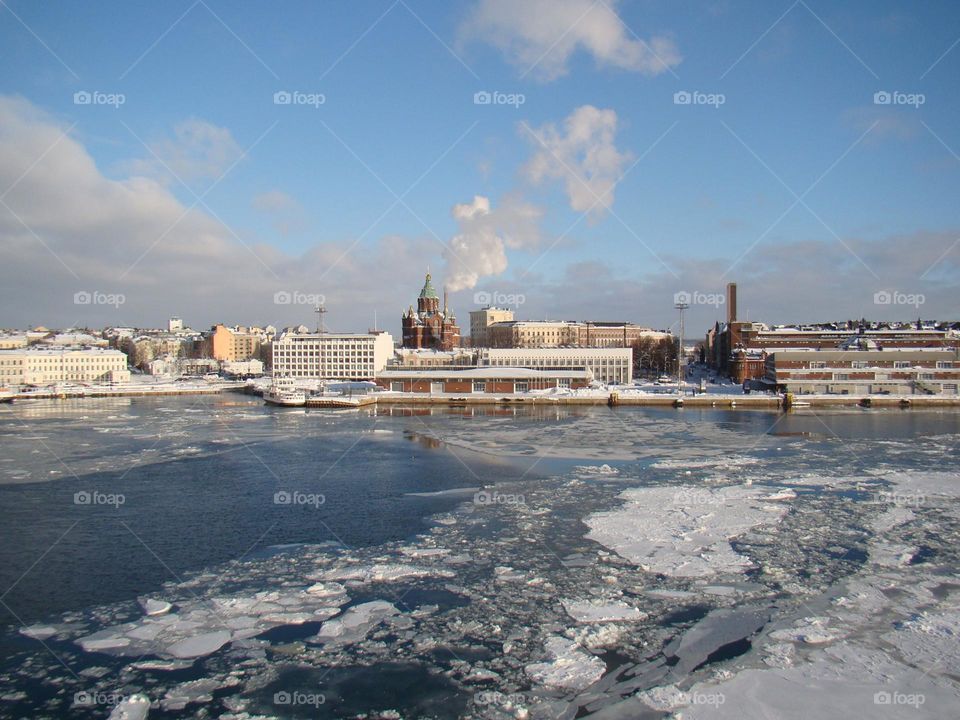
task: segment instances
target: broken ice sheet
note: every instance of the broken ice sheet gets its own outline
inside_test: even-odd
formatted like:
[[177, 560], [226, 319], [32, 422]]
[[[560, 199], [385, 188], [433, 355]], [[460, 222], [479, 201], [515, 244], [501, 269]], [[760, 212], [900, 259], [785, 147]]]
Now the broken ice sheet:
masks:
[[766, 492], [762, 488], [734, 486], [712, 489], [689, 486], [635, 488], [625, 491], [619, 496], [627, 501], [620, 509], [590, 515], [585, 521], [591, 529], [586, 537], [604, 545], [648, 571], [674, 577], [704, 577], [723, 572], [738, 573], [752, 567], [751, 561], [733, 550], [729, 541], [760, 525], [777, 524], [789, 509], [780, 505], [764, 505]]
[[590, 686], [604, 674], [606, 666], [602, 660], [584, 650], [575, 642], [562, 637], [553, 636], [547, 639], [544, 647], [551, 660], [527, 665], [525, 669], [526, 674], [535, 682], [551, 688], [580, 691]]

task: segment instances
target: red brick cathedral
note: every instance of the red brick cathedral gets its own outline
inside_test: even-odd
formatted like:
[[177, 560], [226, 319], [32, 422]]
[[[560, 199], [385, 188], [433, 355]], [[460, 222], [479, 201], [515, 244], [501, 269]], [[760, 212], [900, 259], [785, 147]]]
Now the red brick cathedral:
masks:
[[440, 300], [431, 282], [431, 275], [427, 272], [424, 285], [417, 300], [417, 311], [411, 305], [402, 318], [403, 347], [417, 349], [452, 350], [460, 345], [460, 331], [453, 312], [447, 308], [445, 291], [442, 312], [440, 308]]

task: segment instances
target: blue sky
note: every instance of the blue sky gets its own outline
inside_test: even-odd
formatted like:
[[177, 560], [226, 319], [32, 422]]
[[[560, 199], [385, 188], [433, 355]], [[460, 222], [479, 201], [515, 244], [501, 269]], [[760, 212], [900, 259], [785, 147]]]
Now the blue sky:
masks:
[[[626, 319], [666, 328], [675, 320], [671, 293], [681, 290], [717, 293], [729, 279], [741, 283], [741, 306], [767, 322], [854, 316], [955, 317], [960, 159], [960, 6], [953, 2], [703, 2], [558, 0], [554, 2], [296, 2], [40, 3], [5, 0], [0, 10], [0, 94], [11, 101], [26, 133], [39, 126], [69, 130], [68, 140], [91, 157], [102, 182], [124, 185], [144, 176], [186, 210], [202, 195], [196, 226], [176, 225], [177, 243], [139, 238], [137, 228], [159, 222], [128, 208], [103, 210], [116, 219], [97, 229], [100, 239], [20, 219], [59, 212], [30, 205], [68, 189], [44, 187], [64, 142], [33, 166], [23, 157], [7, 156], [0, 191], [17, 182], [0, 207], [0, 229], [19, 262], [7, 265], [9, 296], [0, 325], [103, 323], [155, 324], [176, 312], [198, 327], [214, 322], [308, 322], [309, 311], [274, 306], [272, 289], [323, 293], [344, 330], [370, 323], [373, 310], [396, 332], [400, 311], [416, 294], [425, 267], [454, 289], [453, 306], [464, 319], [479, 290], [525, 295], [518, 316]], [[77, 308], [63, 298], [91, 288], [125, 294], [123, 308]], [[589, 176], [594, 192], [615, 181], [610, 203], [584, 216], [574, 197]], [[887, 289], [924, 294], [924, 307], [875, 307], [872, 294]], [[198, 291], [197, 261], [224, 267], [221, 292]], [[275, 105], [272, 96], [282, 90], [324, 95], [323, 105]], [[122, 106], [74, 104], [75, 91], [123, 94]], [[523, 105], [476, 105], [478, 90], [523, 94]], [[875, 105], [877, 91], [923, 94], [923, 105]], [[675, 92], [722, 94], [722, 106], [674, 104]], [[456, 221], [451, 209], [484, 196], [493, 209]], [[575, 130], [565, 122], [586, 105], [602, 111], [606, 137], [597, 117]], [[537, 218], [512, 231], [508, 198]], [[31, 268], [51, 277], [52, 301], [44, 285], [17, 286]], [[695, 328], [723, 316], [723, 307], [694, 307]], [[551, 133], [557, 140], [541, 159], [549, 168], [537, 178], [530, 165]], [[177, 248], [204, 247], [207, 221], [220, 243], [196, 257]], [[590, 136], [562, 155], [576, 131]], [[9, 132], [4, 138], [17, 148], [31, 145]], [[154, 282], [149, 268], [167, 273], [166, 282]], [[463, 251], [448, 250], [459, 234]], [[371, 267], [388, 256], [390, 268]]]

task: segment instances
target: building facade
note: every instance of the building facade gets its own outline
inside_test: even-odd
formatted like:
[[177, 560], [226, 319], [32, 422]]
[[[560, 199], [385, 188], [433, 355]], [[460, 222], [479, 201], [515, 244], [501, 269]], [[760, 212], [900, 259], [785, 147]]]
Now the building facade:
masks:
[[514, 367], [547, 370], [560, 370], [587, 369], [599, 381], [609, 384], [626, 384], [632, 382], [633, 374], [633, 348], [489, 348], [478, 351], [479, 366], [500, 367]]
[[276, 377], [355, 380], [371, 380], [386, 367], [394, 352], [392, 335], [382, 331], [366, 333], [327, 333], [283, 334], [273, 345], [273, 372]]
[[470, 337], [472, 347], [490, 347], [487, 330], [492, 324], [512, 321], [514, 317], [513, 311], [505, 308], [487, 307], [480, 310], [470, 312]]
[[0, 350], [0, 386], [45, 385], [61, 382], [88, 383], [106, 383], [129, 382], [130, 378], [126, 354], [117, 350], [98, 348], [62, 348], [30, 347], [21, 349]]
[[406, 348], [421, 349], [450, 350], [460, 346], [460, 332], [453, 311], [448, 309], [445, 292], [442, 310], [440, 306], [440, 299], [432, 285], [431, 275], [427, 273], [424, 285], [417, 300], [417, 308], [415, 312], [412, 304], [402, 318], [402, 346]]
[[376, 381], [381, 388], [397, 392], [428, 394], [510, 394], [557, 388], [577, 389], [588, 386], [594, 378], [589, 370], [541, 370], [511, 367], [483, 367], [469, 369], [421, 370], [405, 369], [387, 370], [379, 374]]
[[[670, 337], [669, 333], [661, 332], [628, 322], [530, 321], [519, 321], [510, 320], [493, 322], [480, 331], [486, 345], [474, 343], [474, 347], [507, 348], [545, 348], [562, 347], [627, 348], [646, 336], [658, 341], [661, 337]], [[470, 314], [473, 329], [474, 313]]]
[[779, 390], [799, 394], [815, 393], [838, 394], [938, 394], [957, 395], [960, 381], [960, 362], [956, 351], [931, 349], [867, 350], [791, 350], [774, 352], [765, 359], [765, 382]]
[[258, 356], [263, 338], [260, 334], [248, 332], [243, 328], [229, 328], [221, 324], [212, 327], [212, 333], [210, 337], [211, 355], [214, 359], [221, 361], [235, 361], [252, 359]]

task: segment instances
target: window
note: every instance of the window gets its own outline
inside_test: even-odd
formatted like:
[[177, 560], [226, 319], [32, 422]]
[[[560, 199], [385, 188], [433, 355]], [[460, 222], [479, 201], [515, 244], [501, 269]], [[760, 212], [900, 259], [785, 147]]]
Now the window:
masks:
[[514, 387], [514, 392], [519, 393], [523, 393], [528, 392], [529, 386], [528, 382], [515, 382]]
[[811, 361], [809, 365], [809, 369], [823, 369], [826, 367], [826, 363], [823, 361]]
[[910, 362], [906, 361], [894, 361], [893, 367], [896, 369], [907, 369], [911, 367]]
[[473, 384], [472, 391], [475, 393], [486, 393], [486, 381], [475, 381]]
[[937, 369], [953, 369], [953, 361], [937, 361], [936, 366]]
[[868, 367], [868, 363], [865, 361], [852, 361], [851, 368], [856, 369], [863, 369]]

